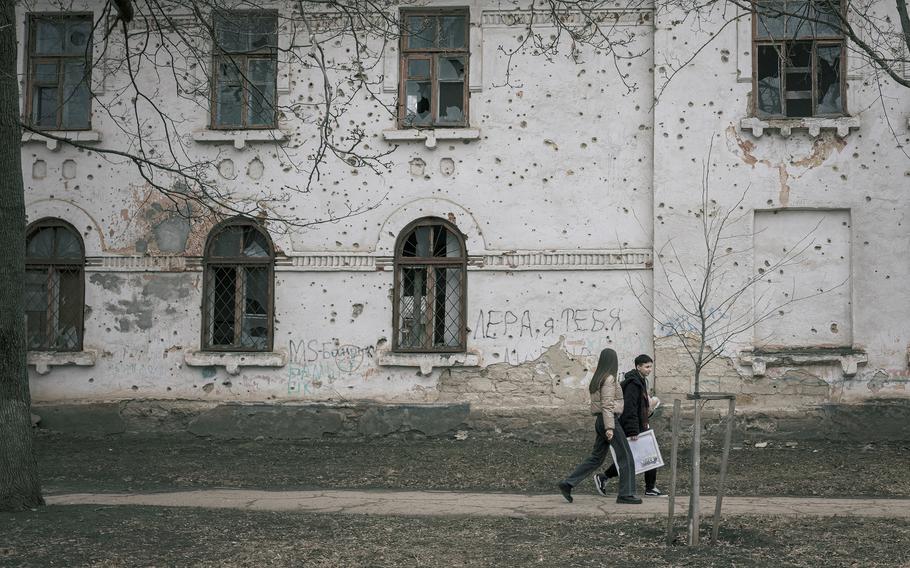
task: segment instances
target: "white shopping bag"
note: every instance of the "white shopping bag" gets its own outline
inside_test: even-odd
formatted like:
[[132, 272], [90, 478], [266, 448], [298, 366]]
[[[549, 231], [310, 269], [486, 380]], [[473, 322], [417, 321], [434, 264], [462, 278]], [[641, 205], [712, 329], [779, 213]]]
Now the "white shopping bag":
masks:
[[[635, 473], [638, 474], [657, 468], [662, 467], [664, 464], [653, 429], [641, 433], [637, 436], [637, 440], [627, 439], [631, 449], [633, 461], [635, 465]], [[610, 449], [614, 463], [618, 469], [618, 464], [615, 452], [611, 443]]]

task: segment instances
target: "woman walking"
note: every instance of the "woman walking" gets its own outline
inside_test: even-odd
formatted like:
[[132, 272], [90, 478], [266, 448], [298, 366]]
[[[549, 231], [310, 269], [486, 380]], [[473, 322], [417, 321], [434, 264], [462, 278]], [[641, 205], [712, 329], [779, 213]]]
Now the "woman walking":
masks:
[[619, 474], [619, 487], [617, 503], [640, 504], [642, 500], [634, 495], [635, 483], [635, 471], [628, 442], [617, 417], [622, 411], [623, 394], [616, 376], [618, 372], [618, 358], [614, 349], [606, 348], [601, 351], [596, 369], [589, 385], [589, 392], [591, 400], [591, 413], [595, 415], [595, 442], [591, 455], [576, 467], [572, 473], [558, 484], [559, 489], [564, 498], [571, 503], [573, 499], [571, 493], [573, 488], [602, 465], [611, 444], [615, 452]]

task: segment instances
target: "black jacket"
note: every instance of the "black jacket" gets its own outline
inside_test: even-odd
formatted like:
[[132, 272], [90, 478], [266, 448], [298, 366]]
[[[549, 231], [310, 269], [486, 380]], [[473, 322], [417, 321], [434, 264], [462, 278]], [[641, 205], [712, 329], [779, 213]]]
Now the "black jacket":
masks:
[[624, 408], [620, 418], [620, 424], [626, 437], [635, 436], [645, 429], [649, 412], [646, 381], [637, 370], [633, 369], [625, 374], [621, 384], [623, 392]]

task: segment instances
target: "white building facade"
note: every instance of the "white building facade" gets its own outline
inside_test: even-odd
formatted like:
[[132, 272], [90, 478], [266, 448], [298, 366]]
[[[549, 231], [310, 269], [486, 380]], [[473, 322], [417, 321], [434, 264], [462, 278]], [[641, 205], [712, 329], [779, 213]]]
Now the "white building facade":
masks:
[[[204, 18], [212, 24], [205, 69], [179, 62], [164, 48], [156, 66], [126, 69], [116, 47], [101, 47], [102, 5], [31, 6], [20, 11], [23, 117], [34, 129], [23, 134], [22, 158], [29, 223], [27, 302], [31, 394], [37, 410], [94, 403], [136, 408], [133, 425], [173, 413], [204, 424], [206, 413], [303, 409], [322, 426], [299, 431], [380, 433], [508, 426], [517, 430], [541, 421], [585, 421], [586, 386], [601, 348], [615, 348], [626, 369], [640, 352], [656, 356], [655, 392], [667, 398], [692, 392], [692, 363], [666, 323], [691, 331], [692, 320], [670, 302], [682, 267], [696, 267], [702, 257], [698, 215], [706, 166], [713, 208], [738, 210], [719, 287], [732, 289], [769, 266], [783, 271], [749, 289], [725, 319], [759, 322], [734, 338], [702, 375], [702, 389], [735, 392], [745, 412], [812, 413], [823, 405], [901, 404], [908, 399], [910, 333], [908, 198], [910, 91], [881, 76], [819, 17], [808, 31], [790, 32], [784, 15], [760, 19], [741, 7], [709, 29], [645, 4], [597, 6], [597, 21], [623, 42], [614, 53], [565, 39], [557, 55], [515, 50], [532, 30], [555, 34], [553, 22], [524, 6], [477, 0], [391, 7], [387, 17], [403, 24], [400, 41], [370, 42], [375, 64], [362, 71], [373, 89], [333, 84], [335, 101], [349, 101], [336, 130], [362, 132], [361, 148], [384, 156], [378, 169], [328, 156], [309, 185], [324, 89], [311, 38], [317, 38], [331, 69], [350, 60], [351, 36], [330, 36], [332, 14], [300, 18], [297, 4], [239, 5]], [[211, 215], [200, 200], [179, 198], [181, 176], [154, 178], [178, 193], [157, 192], [129, 158], [106, 149], [157, 159], [166, 154], [168, 135], [181, 157], [209, 165], [206, 184], [257, 208]], [[200, 24], [190, 12], [169, 15], [174, 32], [149, 34], [162, 26], [138, 16], [128, 28], [133, 50], [149, 49]], [[133, 110], [130, 71], [149, 100]], [[800, 256], [781, 264], [788, 248], [800, 247]], [[567, 21], [582, 25], [587, 14], [566, 14]]]

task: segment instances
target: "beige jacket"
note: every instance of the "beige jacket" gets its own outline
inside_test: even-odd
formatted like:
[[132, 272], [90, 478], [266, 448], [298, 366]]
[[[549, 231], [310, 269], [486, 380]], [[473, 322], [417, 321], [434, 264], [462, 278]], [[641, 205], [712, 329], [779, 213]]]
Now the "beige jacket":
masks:
[[614, 414], [621, 414], [623, 410], [623, 396], [621, 387], [618, 380], [613, 376], [608, 376], [605, 380], [599, 391], [590, 394], [591, 401], [590, 406], [592, 415], [602, 414], [605, 427], [606, 430], [611, 430], [615, 428], [614, 421]]

